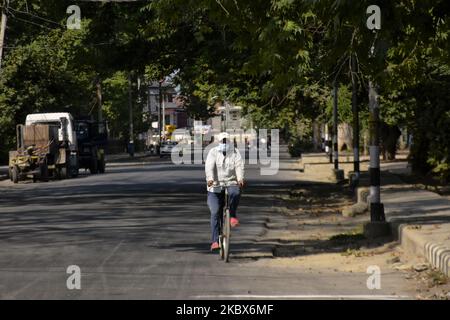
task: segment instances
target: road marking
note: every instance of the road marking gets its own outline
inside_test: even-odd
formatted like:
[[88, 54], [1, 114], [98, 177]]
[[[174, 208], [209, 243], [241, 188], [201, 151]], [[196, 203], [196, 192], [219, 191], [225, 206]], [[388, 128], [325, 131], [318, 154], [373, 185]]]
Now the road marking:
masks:
[[36, 284], [43, 279], [43, 276], [38, 276], [40, 277], [36, 277], [33, 281], [29, 281], [28, 284], [27, 284], [23, 286], [18, 289], [0, 296], [0, 297], [2, 300], [7, 299], [18, 299], [18, 297], [17, 296], [25, 290], [32, 287], [37, 287]]
[[103, 268], [104, 264], [113, 256], [122, 244], [123, 244], [124, 240], [121, 240], [112, 250], [108, 256], [104, 259], [100, 265], [100, 268]]
[[121, 240], [112, 250], [108, 256], [103, 260], [99, 267], [101, 274], [101, 279], [104, 292], [105, 290], [106, 295], [109, 295], [110, 291], [108, 286], [107, 285], [107, 280], [105, 275], [104, 266], [107, 261], [114, 255], [122, 244], [123, 244], [124, 240]]
[[226, 298], [233, 299], [296, 299], [340, 299], [373, 300], [386, 300], [405, 299], [412, 298], [408, 296], [394, 295], [199, 295], [197, 296], [193, 296], [193, 298], [202, 299]]

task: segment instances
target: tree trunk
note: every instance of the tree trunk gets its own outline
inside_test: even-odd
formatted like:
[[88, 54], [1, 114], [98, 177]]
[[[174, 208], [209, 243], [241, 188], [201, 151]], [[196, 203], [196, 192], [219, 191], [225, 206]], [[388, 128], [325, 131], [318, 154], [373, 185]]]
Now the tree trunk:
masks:
[[380, 133], [381, 139], [381, 147], [383, 156], [383, 160], [395, 160], [396, 156], [397, 148], [398, 144], [398, 140], [401, 135], [401, 131], [399, 130], [398, 126], [389, 125], [385, 123], [381, 123]]

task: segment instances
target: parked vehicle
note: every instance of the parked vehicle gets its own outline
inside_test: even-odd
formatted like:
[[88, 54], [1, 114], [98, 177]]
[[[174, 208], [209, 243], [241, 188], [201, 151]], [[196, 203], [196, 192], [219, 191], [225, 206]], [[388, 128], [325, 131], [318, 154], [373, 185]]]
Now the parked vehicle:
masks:
[[151, 154], [157, 154], [159, 149], [159, 138], [158, 134], [153, 131], [154, 130], [149, 130], [147, 134], [147, 138], [146, 138], [144, 150], [147, 152], [149, 152]]
[[89, 169], [91, 174], [104, 173], [106, 165], [105, 160], [105, 151], [108, 141], [108, 133], [106, 121], [98, 122], [90, 120], [75, 120], [75, 128], [78, 144], [79, 166], [80, 168]]
[[15, 183], [29, 177], [35, 181], [39, 180], [46, 181], [51, 177], [63, 179], [78, 176], [78, 162], [77, 143], [72, 116], [68, 113], [43, 113], [27, 115], [25, 125], [18, 125], [16, 130], [17, 138], [17, 149], [9, 152], [9, 173], [11, 180]]
[[165, 142], [163, 142], [160, 151], [160, 157], [162, 158], [165, 156], [170, 156], [174, 147], [177, 146], [178, 143], [177, 142], [167, 141]]

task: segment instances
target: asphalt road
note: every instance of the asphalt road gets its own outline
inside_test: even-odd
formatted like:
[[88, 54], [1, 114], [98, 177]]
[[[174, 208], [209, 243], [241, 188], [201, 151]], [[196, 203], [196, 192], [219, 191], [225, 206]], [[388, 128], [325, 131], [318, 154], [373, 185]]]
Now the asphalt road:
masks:
[[[247, 167], [248, 187], [243, 195], [239, 213], [242, 226], [233, 230], [231, 262], [227, 264], [219, 260], [217, 254], [210, 253], [209, 214], [206, 204], [203, 167], [199, 165], [175, 165], [158, 163], [134, 166], [111, 166], [104, 175], [83, 174], [77, 179], [44, 183], [23, 183], [15, 186], [8, 181], [0, 181], [0, 299], [139, 299], [294, 298], [391, 298], [392, 294], [408, 297], [409, 289], [398, 274], [383, 274], [383, 290], [369, 291], [366, 285], [368, 274], [328, 273], [266, 267], [255, 264], [255, 259], [270, 259], [270, 247], [256, 240], [264, 233], [264, 220], [273, 214], [274, 195], [281, 193], [298, 179], [289, 159], [283, 153], [280, 172], [274, 176], [261, 176], [258, 165]], [[69, 276], [66, 271], [71, 264], [81, 268], [81, 290], [69, 290], [65, 284]]]

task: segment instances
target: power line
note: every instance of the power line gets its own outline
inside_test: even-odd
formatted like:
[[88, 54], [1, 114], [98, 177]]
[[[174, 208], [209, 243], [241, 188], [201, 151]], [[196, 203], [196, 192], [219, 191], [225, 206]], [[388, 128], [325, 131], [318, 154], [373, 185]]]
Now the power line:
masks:
[[54, 30], [54, 28], [51, 28], [47, 26], [34, 22], [20, 18], [17, 17], [13, 15], [10, 17], [16, 20], [31, 24], [50, 30]]
[[[103, 43], [99, 43], [83, 44], [84, 47], [92, 47], [103, 46], [114, 45], [114, 42], [101, 42]], [[24, 45], [18, 45], [16, 46], [4, 46], [1, 48], [6, 49], [19, 49], [17, 48], [26, 49], [31, 49], [29, 50], [33, 49], [28, 47], [30, 46]], [[44, 48], [54, 48], [57, 46], [53, 45], [42, 45], [39, 47]]]
[[27, 11], [23, 11], [12, 8], [9, 8], [9, 10], [11, 10], [15, 12], [28, 15], [46, 22], [52, 23], [56, 25], [64, 27], [63, 26], [63, 24], [57, 22], [46, 18], [41, 17], [37, 15]]

